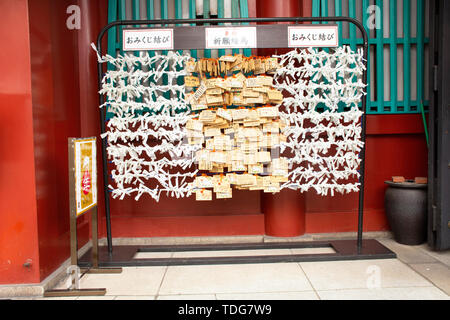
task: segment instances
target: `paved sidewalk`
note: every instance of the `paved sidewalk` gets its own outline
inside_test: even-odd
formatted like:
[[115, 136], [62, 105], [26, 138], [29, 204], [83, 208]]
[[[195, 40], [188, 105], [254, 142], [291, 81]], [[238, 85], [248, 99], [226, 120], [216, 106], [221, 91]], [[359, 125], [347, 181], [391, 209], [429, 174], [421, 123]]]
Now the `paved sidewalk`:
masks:
[[[38, 297], [32, 299], [69, 299], [148, 300], [181, 299], [220, 300], [226, 299], [239, 300], [280, 299], [284, 300], [353, 299], [381, 299], [385, 300], [400, 299], [437, 300], [450, 299], [450, 251], [442, 252], [432, 252], [426, 244], [415, 246], [409, 246], [398, 244], [392, 239], [384, 237], [377, 240], [397, 254], [397, 259], [319, 262], [212, 265], [179, 266], [157, 267], [124, 267], [122, 274], [85, 274], [80, 281], [81, 288], [107, 288], [106, 296], [94, 297], [46, 298]], [[330, 248], [315, 249], [284, 249], [258, 250], [258, 254], [292, 254], [312, 250], [316, 253], [323, 253]], [[230, 255], [229, 252], [153, 253], [151, 257], [183, 256]], [[63, 281], [54, 289], [65, 289], [67, 284]], [[248, 255], [252, 251], [243, 251], [234, 253]], [[148, 258], [150, 253], [141, 253], [141, 258]]]

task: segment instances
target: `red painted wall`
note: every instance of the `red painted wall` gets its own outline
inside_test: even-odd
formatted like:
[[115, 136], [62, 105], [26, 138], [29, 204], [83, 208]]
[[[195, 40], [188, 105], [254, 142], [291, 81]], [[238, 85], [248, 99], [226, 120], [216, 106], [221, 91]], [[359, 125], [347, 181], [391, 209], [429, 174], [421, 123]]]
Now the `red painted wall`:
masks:
[[[70, 257], [67, 137], [97, 136], [99, 132], [99, 118], [96, 74], [96, 60], [89, 46], [106, 23], [107, 1], [69, 0], [14, 0], [0, 0], [0, 11], [2, 15], [0, 22], [0, 36], [9, 49], [0, 51], [0, 64], [3, 74], [0, 80], [0, 113], [2, 120], [0, 145], [4, 151], [0, 160], [0, 249], [0, 284], [27, 283], [39, 283]], [[70, 5], [78, 5], [81, 9], [81, 29], [69, 30], [65, 24], [69, 15], [66, 11]], [[89, 214], [78, 219], [78, 245], [83, 246], [90, 237], [90, 227]], [[31, 262], [31, 268], [23, 267], [24, 262]]]
[[[102, 188], [103, 185], [101, 153], [100, 126], [100, 115], [98, 105], [99, 99], [97, 86], [97, 58], [91, 47], [91, 43], [96, 43], [98, 34], [103, 27], [107, 24], [107, 6], [108, 0], [99, 0], [95, 1], [89, 0], [78, 0], [81, 12], [81, 29], [77, 31], [78, 61], [79, 105], [80, 116], [81, 136], [86, 137], [97, 136], [98, 156], [97, 168], [99, 173], [97, 177], [98, 181], [98, 194], [99, 230], [100, 236], [105, 229], [104, 218], [104, 204]], [[84, 219], [89, 220], [87, 214]], [[89, 223], [89, 231], [91, 230]]]
[[[364, 213], [364, 231], [374, 231], [389, 230], [384, 210], [384, 193], [386, 188], [385, 181], [396, 175], [405, 176], [405, 178], [412, 179], [417, 176], [427, 176], [427, 148], [420, 114], [408, 114], [404, 115], [367, 115], [366, 167]], [[312, 192], [308, 192], [306, 202], [307, 209], [306, 228], [306, 233], [356, 231], [357, 221], [358, 194], [354, 193], [347, 195], [332, 197], [324, 197], [318, 196]]]
[[[69, 223], [67, 138], [80, 136], [79, 88], [77, 78], [78, 70], [76, 33], [66, 28], [66, 9], [70, 1], [29, 0], [29, 10], [31, 57], [33, 120], [35, 153], [36, 177], [36, 196], [38, 224], [39, 255], [41, 259], [40, 270], [41, 279], [45, 277], [65, 260], [70, 252], [69, 243], [70, 236], [68, 227]], [[86, 232], [79, 231], [80, 242], [86, 239]]]
[[[32, 110], [29, 33], [28, 26], [28, 9], [26, 0], [17, 0], [13, 1], [4, 0], [0, 2], [0, 11], [2, 15], [0, 22], [0, 37], [4, 46], [0, 52], [0, 69], [2, 73], [0, 80], [0, 117], [1, 121], [0, 132], [0, 268], [0, 284], [13, 283], [33, 283], [39, 281], [39, 261], [37, 237], [36, 206]], [[24, 268], [23, 264], [28, 261], [32, 263], [31, 268]]]
[[[68, 163], [68, 137], [96, 136], [99, 131], [99, 115], [96, 96], [96, 69], [95, 56], [91, 54], [90, 43], [94, 40], [102, 25], [106, 24], [106, 19], [102, 21], [100, 12], [106, 12], [106, 8], [100, 8], [104, 1], [68, 0], [53, 1], [49, 0], [29, 0], [30, 41], [31, 47], [32, 95], [36, 177], [36, 193], [40, 270], [40, 280], [44, 279], [70, 256]], [[86, 214], [77, 219], [78, 228], [77, 232], [79, 248], [90, 238], [90, 215]], [[81, 29], [69, 29], [66, 22], [73, 12], [67, 13], [67, 8], [72, 5], [80, 6]]]

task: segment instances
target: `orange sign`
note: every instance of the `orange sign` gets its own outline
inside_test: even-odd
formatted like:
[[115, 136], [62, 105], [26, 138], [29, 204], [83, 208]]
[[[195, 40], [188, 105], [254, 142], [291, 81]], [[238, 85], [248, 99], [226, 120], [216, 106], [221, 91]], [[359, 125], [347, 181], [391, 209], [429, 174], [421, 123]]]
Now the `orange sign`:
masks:
[[75, 171], [75, 185], [76, 207], [76, 215], [79, 216], [97, 204], [97, 179], [96, 156], [96, 138], [90, 138], [88, 139], [74, 140]]

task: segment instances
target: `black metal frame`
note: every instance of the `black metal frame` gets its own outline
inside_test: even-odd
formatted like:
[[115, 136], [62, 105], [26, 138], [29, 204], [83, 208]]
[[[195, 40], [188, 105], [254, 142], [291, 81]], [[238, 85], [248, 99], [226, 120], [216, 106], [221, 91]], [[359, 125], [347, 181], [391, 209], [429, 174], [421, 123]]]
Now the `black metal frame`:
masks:
[[[102, 150], [104, 193], [107, 235], [107, 250], [100, 248], [99, 255], [104, 260], [99, 264], [104, 266], [125, 265], [154, 265], [187, 264], [239, 263], [289, 261], [309, 261], [363, 259], [374, 258], [394, 258], [395, 254], [374, 240], [363, 240], [363, 214], [365, 163], [365, 144], [360, 152], [361, 161], [360, 168], [360, 185], [358, 209], [358, 223], [357, 240], [346, 240], [326, 242], [306, 242], [275, 244], [270, 243], [233, 245], [174, 246], [167, 246], [151, 247], [143, 249], [135, 246], [117, 246], [117, 251], [113, 253], [112, 246], [109, 193], [107, 189], [108, 183], [108, 174], [106, 150], [106, 141], [102, 138]], [[105, 26], [98, 35], [97, 42], [98, 55], [102, 56], [102, 38], [110, 28], [118, 26], [179, 25], [173, 28], [183, 28], [182, 24], [205, 25], [205, 24], [234, 23], [305, 22], [347, 22], [355, 24], [361, 32], [363, 39], [363, 57], [366, 68], [363, 73], [363, 83], [367, 85], [367, 72], [368, 38], [366, 30], [360, 21], [349, 17], [281, 17], [277, 18], [232, 18], [210, 19], [175, 19], [153, 20], [125, 20], [112, 22]], [[150, 259], [133, 260], [134, 254], [139, 251], [180, 251], [213, 250], [225, 250], [287, 248], [301, 248], [324, 247], [333, 247], [335, 254], [296, 255], [284, 256], [229, 257], [214, 258]], [[366, 139], [366, 96], [362, 98], [361, 140], [365, 143]], [[101, 133], [105, 133], [105, 121], [106, 115], [105, 108], [100, 108]], [[100, 91], [103, 75], [103, 69], [102, 64], [98, 62], [98, 88]], [[104, 96], [99, 94], [100, 105], [104, 104]], [[80, 263], [89, 263], [85, 260], [80, 259]]]
[[[106, 267], [147, 266], [193, 265], [236, 264], [263, 263], [292, 262], [327, 261], [355, 260], [372, 259], [386, 259], [395, 258], [396, 255], [377, 241], [372, 239], [368, 239], [363, 241], [362, 247], [358, 250], [354, 240], [343, 240], [323, 241], [250, 243], [187, 245], [165, 245], [159, 246], [155, 245], [151, 246], [143, 247], [135, 245], [123, 245], [115, 246], [113, 252], [109, 253], [106, 247], [100, 247], [99, 255], [100, 265]], [[250, 250], [279, 249], [305, 249], [307, 248], [330, 248], [336, 252], [331, 253], [309, 254], [259, 255], [208, 257], [187, 257], [155, 258], [135, 258], [136, 253], [149, 252], [170, 252], [174, 253], [178, 252], [195, 251], [223, 251]], [[85, 267], [90, 266], [90, 249], [84, 256], [79, 259], [79, 265]]]

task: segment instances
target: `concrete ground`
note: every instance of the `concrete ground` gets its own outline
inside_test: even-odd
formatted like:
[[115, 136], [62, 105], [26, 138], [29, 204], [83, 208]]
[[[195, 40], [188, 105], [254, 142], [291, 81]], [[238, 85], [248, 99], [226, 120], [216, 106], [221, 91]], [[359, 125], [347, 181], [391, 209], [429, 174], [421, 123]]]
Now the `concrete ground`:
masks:
[[[12, 299], [50, 299], [139, 300], [182, 300], [186, 299], [199, 300], [264, 300], [320, 300], [324, 299], [343, 300], [347, 299], [368, 300], [450, 300], [450, 251], [434, 252], [425, 244], [414, 246], [401, 245], [388, 236], [382, 236], [377, 240], [397, 254], [397, 259], [315, 262], [212, 265], [141, 267], [124, 267], [122, 274], [84, 274], [80, 280], [80, 288], [107, 288], [106, 296], [87, 296], [50, 298], [36, 297], [16, 297]], [[231, 255], [229, 252], [218, 252], [139, 253], [140, 258], [180, 256]], [[328, 248], [318, 249], [286, 249], [256, 250], [261, 254], [324, 253], [333, 250]], [[66, 289], [68, 281], [64, 279], [54, 289]], [[251, 251], [238, 251], [233, 254], [251, 255], [256, 253]], [[267, 238], [262, 241], [271, 241]]]

